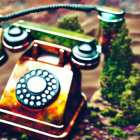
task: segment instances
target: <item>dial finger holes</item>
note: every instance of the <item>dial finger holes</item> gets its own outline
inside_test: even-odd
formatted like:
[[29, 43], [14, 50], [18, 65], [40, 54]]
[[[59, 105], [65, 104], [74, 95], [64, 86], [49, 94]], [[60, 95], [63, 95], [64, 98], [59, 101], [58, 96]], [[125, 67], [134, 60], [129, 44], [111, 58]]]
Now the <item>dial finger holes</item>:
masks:
[[34, 69], [36, 70], [32, 70], [27, 73], [20, 78], [16, 86], [16, 95], [19, 102], [25, 106], [32, 109], [40, 109], [48, 106], [55, 101], [55, 100], [59, 94], [60, 89], [60, 85], [58, 80], [57, 77], [50, 72], [46, 70], [42, 69]]

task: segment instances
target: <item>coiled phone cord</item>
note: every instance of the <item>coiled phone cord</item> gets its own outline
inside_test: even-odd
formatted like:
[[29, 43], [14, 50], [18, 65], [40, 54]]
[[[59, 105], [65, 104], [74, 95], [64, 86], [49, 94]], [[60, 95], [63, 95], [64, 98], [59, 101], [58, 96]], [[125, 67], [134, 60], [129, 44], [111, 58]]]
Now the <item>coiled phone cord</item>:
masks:
[[37, 7], [24, 10], [10, 14], [3, 16], [0, 17], [0, 21], [3, 21], [12, 19], [22, 16], [33, 13], [38, 12], [49, 10], [56, 10], [62, 8], [64, 8], [72, 10], [77, 10], [82, 11], [89, 12], [93, 10], [96, 10], [96, 6], [77, 4], [55, 4], [53, 5], [48, 5]]
[[27, 9], [17, 12], [3, 16], [0, 17], [0, 22], [3, 21], [8, 20], [22, 16], [33, 13], [38, 12], [49, 10], [56, 10], [61, 8], [65, 9], [64, 8], [66, 9], [75, 10], [87, 12], [92, 12], [90, 11], [95, 10], [99, 12], [99, 14], [106, 13], [112, 14], [119, 18], [121, 17], [121, 19], [124, 15], [124, 10], [116, 11], [111, 10], [113, 9], [109, 10], [111, 9], [106, 9], [102, 6], [93, 5], [89, 5], [75, 4], [55, 4], [53, 5], [47, 5], [33, 8]]

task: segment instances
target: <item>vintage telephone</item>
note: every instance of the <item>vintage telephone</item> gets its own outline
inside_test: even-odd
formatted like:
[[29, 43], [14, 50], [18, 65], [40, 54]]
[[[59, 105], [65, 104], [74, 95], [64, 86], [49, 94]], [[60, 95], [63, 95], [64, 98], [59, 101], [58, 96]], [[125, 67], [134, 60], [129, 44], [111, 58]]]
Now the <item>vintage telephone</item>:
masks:
[[[86, 101], [86, 97], [81, 91], [81, 74], [80, 69], [92, 69], [99, 65], [101, 47], [94, 38], [84, 35], [61, 29], [53, 28], [25, 21], [19, 21], [14, 23], [13, 23], [3, 31], [1, 31], [1, 45], [14, 52], [21, 51], [28, 47], [28, 48], [18, 60], [5, 89], [0, 101], [0, 122], [2, 127], [5, 127], [15, 131], [19, 131], [38, 138], [41, 139], [63, 139], [67, 138], [80, 112]], [[65, 8], [81, 10], [85, 11], [98, 10], [99, 12], [99, 18], [107, 22], [119, 22], [123, 20], [124, 11], [114, 11], [106, 7], [96, 6], [70, 5], [51, 5], [50, 7], [54, 9]], [[5, 20], [17, 17], [28, 13], [41, 11], [44, 10], [49, 9], [49, 5], [42, 8], [35, 8], [20, 12], [10, 15], [1, 17], [0, 20]], [[5, 55], [3, 47], [1, 53]]]

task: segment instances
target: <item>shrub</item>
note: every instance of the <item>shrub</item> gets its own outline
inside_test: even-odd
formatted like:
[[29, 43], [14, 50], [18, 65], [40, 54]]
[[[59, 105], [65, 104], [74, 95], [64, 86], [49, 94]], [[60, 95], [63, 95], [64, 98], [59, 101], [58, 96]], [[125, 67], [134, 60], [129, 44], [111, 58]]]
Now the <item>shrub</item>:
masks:
[[[130, 47], [131, 41], [130, 37], [128, 35], [128, 30], [125, 23], [122, 23], [119, 28], [117, 32], [117, 30], [115, 35], [110, 42], [111, 49], [109, 54], [105, 59], [102, 72], [100, 77], [101, 91], [103, 98], [114, 104], [118, 104], [123, 111], [123, 116], [118, 115], [113, 119], [111, 119], [111, 123], [118, 125], [123, 127], [129, 123], [133, 124], [133, 123], [137, 124], [140, 123], [140, 93], [140, 70], [135, 67], [132, 63], [133, 54]], [[105, 30], [108, 32], [112, 31], [111, 30], [117, 29], [117, 26], [115, 28], [114, 24], [111, 28], [106, 22], [101, 22], [101, 24], [100, 28], [110, 28]], [[124, 114], [125, 117], [123, 117]]]
[[92, 136], [88, 135], [86, 135], [85, 138], [85, 140], [92, 140]]
[[118, 112], [114, 109], [115, 108], [109, 107], [108, 108], [100, 112], [101, 115], [105, 116], [109, 116], [114, 117], [117, 113]]
[[119, 114], [119, 113], [114, 117], [116, 118], [113, 118], [109, 121], [114, 125], [115, 125], [119, 126], [124, 127], [129, 124], [129, 121], [122, 115], [124, 114]]
[[[125, 23], [122, 23], [122, 24], [116, 33], [114, 37], [110, 43], [111, 47], [110, 53], [106, 59], [105, 60], [103, 65], [103, 69], [101, 73], [100, 80], [101, 88], [101, 92], [104, 98], [113, 103], [115, 103], [119, 104], [122, 92], [125, 90], [125, 85], [130, 74], [131, 68], [132, 62], [131, 64], [132, 57], [133, 55], [130, 47], [131, 41], [130, 37], [128, 35], [128, 30]], [[104, 28], [103, 22], [102, 24], [102, 28]], [[105, 22], [105, 26], [106, 28], [106, 24]], [[111, 29], [113, 28], [109, 27], [107, 28], [111, 28]]]
[[93, 119], [93, 120], [98, 118], [99, 117], [97, 113], [92, 112], [90, 115], [90, 118]]
[[126, 133], [121, 130], [122, 129], [110, 127], [108, 129], [109, 133], [114, 135], [118, 137], [126, 138], [127, 137]]
[[140, 124], [138, 124], [136, 128], [137, 128], [137, 133], [140, 134]]
[[97, 121], [94, 123], [96, 127], [102, 127], [103, 125], [103, 123], [99, 121]]
[[77, 15], [69, 15], [71, 16], [66, 16], [62, 17], [59, 21], [58, 19], [58, 27], [61, 28], [73, 31], [80, 33], [84, 33], [84, 31], [81, 26], [79, 22], [78, 17]]
[[26, 134], [22, 134], [20, 138], [20, 139], [24, 140], [28, 140], [29, 138]]
[[124, 114], [131, 123], [136, 123], [137, 125], [140, 121], [140, 94], [139, 95], [140, 91], [140, 71], [134, 67], [133, 67], [130, 77], [129, 76], [128, 81], [126, 85], [125, 86], [126, 89], [125, 90], [122, 94], [121, 97], [120, 106], [123, 110]]

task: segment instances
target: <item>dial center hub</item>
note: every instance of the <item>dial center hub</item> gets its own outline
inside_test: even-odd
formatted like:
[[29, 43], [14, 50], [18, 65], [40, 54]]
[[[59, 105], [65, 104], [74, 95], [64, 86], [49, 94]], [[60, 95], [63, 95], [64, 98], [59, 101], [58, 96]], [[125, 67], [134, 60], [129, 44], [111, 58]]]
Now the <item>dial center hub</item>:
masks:
[[43, 77], [38, 77], [36, 76], [31, 78], [30, 78], [27, 83], [27, 86], [30, 91], [34, 93], [39, 93], [43, 91], [46, 87], [47, 83], [46, 83], [45, 79], [41, 78]]

